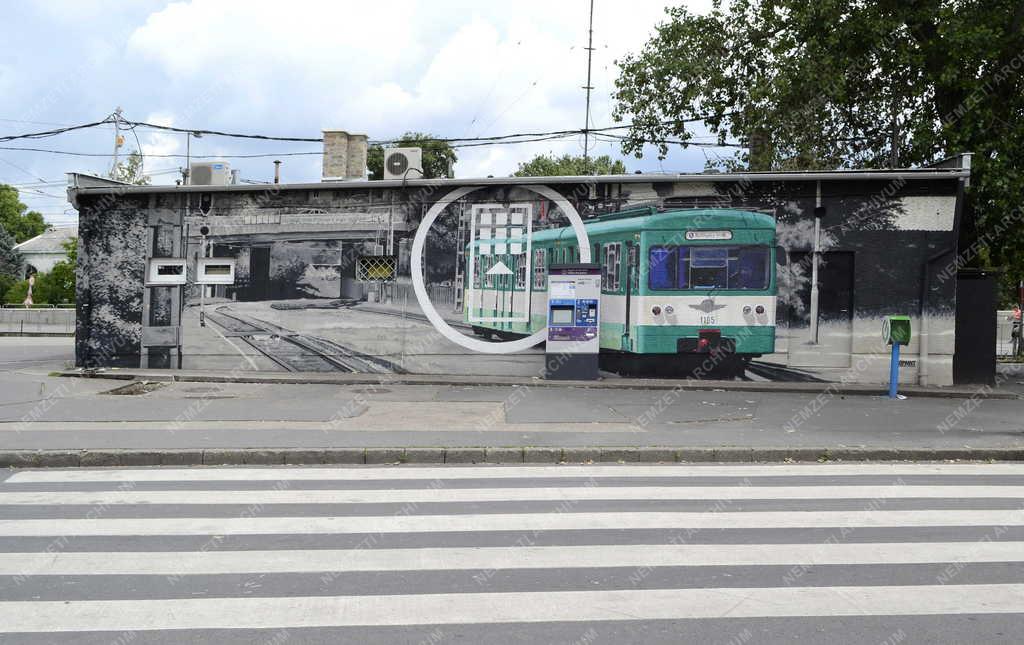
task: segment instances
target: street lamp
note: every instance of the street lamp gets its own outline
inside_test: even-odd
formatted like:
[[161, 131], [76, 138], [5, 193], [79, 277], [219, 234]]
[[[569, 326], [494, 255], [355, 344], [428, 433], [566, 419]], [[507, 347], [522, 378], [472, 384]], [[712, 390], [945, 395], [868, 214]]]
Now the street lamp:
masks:
[[185, 167], [182, 172], [184, 180], [184, 185], [191, 185], [190, 154], [190, 142], [192, 137], [198, 138], [202, 138], [202, 133], [198, 131], [186, 131], [186, 162]]

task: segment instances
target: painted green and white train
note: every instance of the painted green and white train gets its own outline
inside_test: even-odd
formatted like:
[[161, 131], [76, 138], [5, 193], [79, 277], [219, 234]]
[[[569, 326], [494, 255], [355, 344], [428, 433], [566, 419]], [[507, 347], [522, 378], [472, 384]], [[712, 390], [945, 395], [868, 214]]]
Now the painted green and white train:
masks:
[[[605, 352], [622, 356], [679, 355], [690, 356], [722, 351], [744, 361], [774, 352], [776, 309], [776, 235], [774, 218], [763, 213], [734, 209], [690, 209], [661, 212], [653, 207], [617, 212], [587, 221], [586, 228], [592, 248], [591, 262], [601, 264], [602, 286], [600, 321], [600, 347]], [[546, 325], [547, 276], [550, 265], [581, 261], [576, 238], [571, 227], [537, 230], [529, 241], [521, 239], [495, 246], [495, 239], [475, 240], [466, 247], [466, 267], [473, 266], [472, 279], [464, 286], [465, 319], [480, 336], [514, 337], [534, 333]], [[500, 262], [512, 271], [490, 271]]]

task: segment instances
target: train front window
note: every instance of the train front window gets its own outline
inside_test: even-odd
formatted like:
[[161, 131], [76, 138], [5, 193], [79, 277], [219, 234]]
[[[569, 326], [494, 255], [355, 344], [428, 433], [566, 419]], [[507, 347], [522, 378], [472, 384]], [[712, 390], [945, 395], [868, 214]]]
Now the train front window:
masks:
[[660, 246], [651, 248], [649, 252], [649, 287], [654, 290], [703, 290], [720, 289], [743, 290], [762, 290], [768, 288], [770, 281], [769, 263], [770, 255], [768, 247], [751, 246], [739, 247], [707, 246]]
[[[690, 250], [690, 262], [689, 281], [693, 289], [713, 289], [728, 288], [728, 273], [729, 253], [730, 249], [721, 247], [696, 247]], [[687, 288], [684, 281], [680, 280], [679, 288]]]
[[675, 263], [676, 249], [671, 247], [652, 247], [649, 252], [649, 272], [650, 288], [662, 290], [679, 288], [676, 285], [676, 268]]

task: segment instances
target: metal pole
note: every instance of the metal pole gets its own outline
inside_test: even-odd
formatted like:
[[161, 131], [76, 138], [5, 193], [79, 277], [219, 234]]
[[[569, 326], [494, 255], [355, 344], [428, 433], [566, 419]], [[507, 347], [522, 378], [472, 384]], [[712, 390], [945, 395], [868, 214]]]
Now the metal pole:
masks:
[[590, 111], [590, 97], [592, 88], [591, 81], [592, 57], [593, 20], [594, 0], [590, 0], [589, 26], [588, 29], [588, 42], [587, 81], [584, 87], [586, 91], [586, 108], [584, 134], [584, 169], [589, 175], [589, 133]]
[[[201, 328], [206, 326], [205, 319], [205, 312], [204, 308], [205, 304], [205, 293], [206, 287], [204, 284], [200, 284], [200, 311], [199, 320]], [[201, 236], [200, 257], [205, 258], [206, 256], [206, 236]]]
[[894, 341], [892, 344], [891, 356], [889, 394], [889, 399], [896, 399], [898, 396], [899, 360], [900, 354], [900, 344]]
[[184, 185], [191, 185], [190, 156], [190, 146], [191, 132], [186, 132], [186, 162], [184, 172]]
[[119, 119], [122, 112], [121, 108], [117, 107], [114, 112], [113, 116], [114, 128], [114, 144], [112, 164], [111, 166], [110, 175], [113, 176], [117, 168], [119, 153], [120, 142], [119, 141]]

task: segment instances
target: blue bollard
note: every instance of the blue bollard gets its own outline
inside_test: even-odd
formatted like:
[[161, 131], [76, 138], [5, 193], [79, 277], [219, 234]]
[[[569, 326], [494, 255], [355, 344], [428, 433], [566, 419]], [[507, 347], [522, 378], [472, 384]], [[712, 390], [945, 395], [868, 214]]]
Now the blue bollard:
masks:
[[896, 342], [892, 343], [890, 372], [889, 399], [894, 399], [898, 398], [897, 390], [898, 390], [899, 363], [900, 349], [900, 343]]

